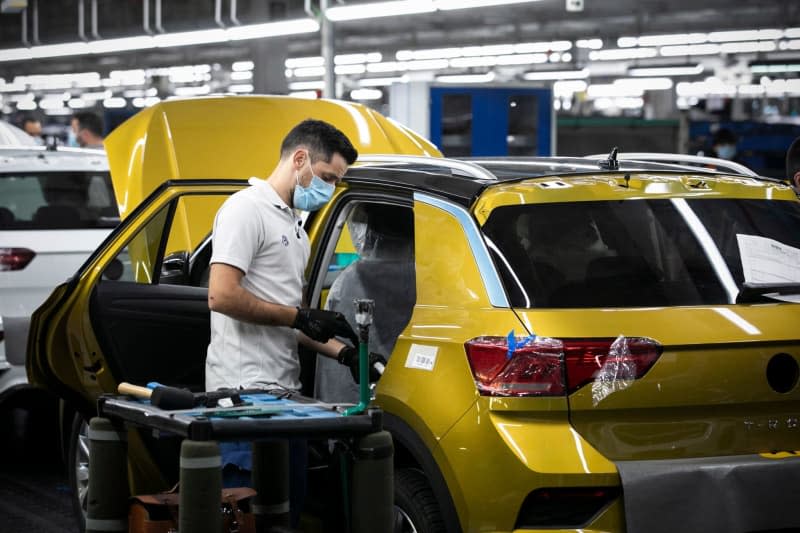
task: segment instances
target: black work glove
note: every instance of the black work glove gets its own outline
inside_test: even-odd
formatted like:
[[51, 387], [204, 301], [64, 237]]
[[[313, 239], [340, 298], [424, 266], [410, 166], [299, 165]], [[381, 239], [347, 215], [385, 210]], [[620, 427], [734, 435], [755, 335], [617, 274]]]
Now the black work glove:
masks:
[[339, 312], [297, 307], [298, 311], [292, 327], [301, 331], [313, 340], [324, 343], [334, 336], [341, 336], [357, 344], [358, 338], [344, 316]]
[[[348, 367], [353, 378], [356, 383], [360, 385], [359, 360], [359, 354], [357, 349], [349, 346], [344, 346], [340, 351], [337, 357], [339, 363]], [[372, 383], [377, 382], [380, 378], [387, 362], [384, 356], [370, 351], [368, 360], [369, 380]], [[380, 369], [376, 367], [376, 363], [382, 365]]]

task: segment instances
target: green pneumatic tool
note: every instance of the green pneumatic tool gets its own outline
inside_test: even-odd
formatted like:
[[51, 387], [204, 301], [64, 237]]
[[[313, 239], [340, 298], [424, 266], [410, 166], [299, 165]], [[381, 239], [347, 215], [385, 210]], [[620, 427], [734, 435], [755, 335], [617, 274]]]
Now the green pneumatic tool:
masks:
[[[344, 414], [347, 415], [362, 413], [367, 407], [370, 400], [369, 367], [369, 329], [372, 322], [374, 307], [374, 300], [368, 299], [356, 299], [354, 301], [356, 322], [358, 329], [359, 371], [359, 403], [356, 405], [345, 410]], [[382, 363], [376, 362], [374, 365], [378, 373], [382, 374], [385, 368]]]

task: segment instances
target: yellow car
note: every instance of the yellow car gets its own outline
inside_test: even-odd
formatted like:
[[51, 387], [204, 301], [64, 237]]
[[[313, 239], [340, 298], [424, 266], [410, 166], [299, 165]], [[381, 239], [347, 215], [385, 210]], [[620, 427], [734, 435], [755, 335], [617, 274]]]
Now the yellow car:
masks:
[[[352, 319], [352, 298], [369, 297], [376, 301], [370, 348], [391, 357], [373, 393], [395, 444], [395, 497], [398, 531], [594, 531], [757, 531], [800, 527], [796, 485], [800, 475], [800, 328], [800, 204], [789, 186], [717, 160], [653, 154], [609, 155], [600, 157], [460, 160], [446, 159], [427, 141], [372, 111], [350, 103], [258, 97], [225, 97], [160, 103], [132, 118], [112, 134], [106, 144], [123, 222], [70, 281], [58, 288], [34, 316], [29, 345], [28, 378], [62, 397], [71, 480], [77, 495], [85, 496], [84, 423], [100, 394], [114, 391], [120, 381], [201, 387], [209, 331], [206, 295], [210, 224], [217, 207], [252, 175], [263, 175], [276, 161], [278, 140], [299, 120], [311, 116], [335, 123], [355, 142], [361, 155], [327, 206], [305, 220], [313, 248], [306, 275], [310, 305], [340, 310]], [[139, 493], [164, 489], [176, 476], [175, 466], [147, 433], [130, 433], [132, 489]], [[355, 389], [347, 370], [303, 352], [303, 391], [327, 401], [348, 401]]]

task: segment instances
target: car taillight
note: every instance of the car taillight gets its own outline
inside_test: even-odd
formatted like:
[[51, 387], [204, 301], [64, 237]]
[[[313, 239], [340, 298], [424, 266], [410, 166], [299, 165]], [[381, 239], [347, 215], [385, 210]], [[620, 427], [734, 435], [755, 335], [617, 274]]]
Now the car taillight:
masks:
[[504, 337], [478, 337], [465, 343], [465, 348], [476, 383], [481, 394], [493, 396], [547, 396], [562, 395], [564, 391], [563, 367], [562, 362], [563, 347], [561, 342], [553, 339], [540, 339], [516, 349], [510, 358], [508, 352], [508, 340]]
[[465, 349], [476, 384], [481, 394], [491, 396], [558, 396], [572, 393], [593, 380], [605, 364], [625, 363], [627, 369], [633, 368], [633, 374], [625, 377], [637, 379], [643, 376], [661, 355], [661, 345], [649, 338], [626, 338], [628, 351], [622, 354], [608, 355], [615, 339], [562, 339], [540, 338], [517, 349], [509, 356], [507, 338], [483, 336], [465, 342]]
[[626, 369], [632, 370], [631, 379], [638, 379], [645, 375], [662, 353], [662, 346], [651, 338], [629, 337], [626, 340], [628, 350], [625, 354], [609, 355], [611, 346], [616, 339], [563, 339], [566, 366], [567, 388], [571, 394], [584, 385], [593, 381], [597, 374], [605, 365], [624, 364]]
[[36, 255], [32, 250], [25, 248], [0, 248], [0, 271], [12, 271], [24, 269]]

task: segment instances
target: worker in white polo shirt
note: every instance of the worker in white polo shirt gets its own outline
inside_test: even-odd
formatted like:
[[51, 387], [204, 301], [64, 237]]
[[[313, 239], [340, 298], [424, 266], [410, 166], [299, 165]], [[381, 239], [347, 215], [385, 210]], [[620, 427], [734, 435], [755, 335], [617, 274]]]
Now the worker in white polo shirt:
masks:
[[[305, 268], [310, 254], [309, 241], [296, 210], [316, 211], [327, 203], [348, 168], [357, 158], [357, 151], [342, 132], [330, 124], [316, 120], [306, 120], [294, 127], [283, 140], [278, 164], [267, 179], [250, 178], [251, 185], [228, 198], [217, 213], [213, 228], [208, 300], [211, 313], [211, 337], [206, 360], [206, 391], [221, 388], [279, 388], [295, 391], [300, 389], [300, 367], [297, 349], [298, 340], [318, 353], [334, 358], [352, 368], [358, 364], [357, 346], [346, 345], [333, 337], [352, 335], [352, 329], [340, 313], [301, 307]], [[248, 447], [223, 446], [223, 460], [250, 471]]]

